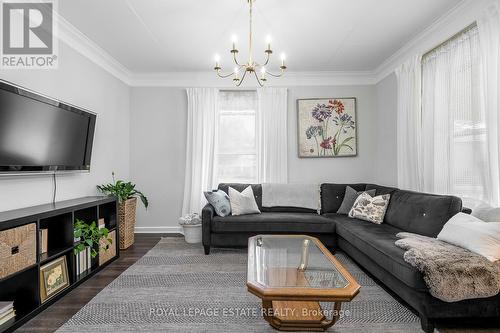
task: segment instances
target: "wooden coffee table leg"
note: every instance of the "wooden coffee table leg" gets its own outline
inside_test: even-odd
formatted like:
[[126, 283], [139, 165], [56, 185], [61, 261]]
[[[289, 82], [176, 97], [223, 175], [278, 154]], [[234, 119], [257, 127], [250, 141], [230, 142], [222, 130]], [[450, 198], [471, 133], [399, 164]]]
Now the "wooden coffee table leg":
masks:
[[335, 302], [333, 305], [333, 310], [332, 319], [330, 320], [326, 320], [323, 322], [323, 326], [324, 330], [325, 330], [334, 325], [338, 320], [340, 316], [341, 304], [343, 303], [339, 302]]
[[262, 300], [262, 310], [264, 319], [273, 327], [279, 330], [279, 326], [277, 322], [276, 324], [276, 319], [274, 316], [274, 312], [273, 305], [271, 300]]
[[[335, 324], [339, 318], [341, 306], [341, 302], [335, 302], [333, 305], [333, 311], [332, 318], [328, 320], [322, 313], [323, 312], [318, 302], [308, 301], [280, 301], [262, 300], [263, 315], [264, 319], [275, 329], [283, 331], [324, 331]], [[307, 314], [302, 313], [306, 309]]]

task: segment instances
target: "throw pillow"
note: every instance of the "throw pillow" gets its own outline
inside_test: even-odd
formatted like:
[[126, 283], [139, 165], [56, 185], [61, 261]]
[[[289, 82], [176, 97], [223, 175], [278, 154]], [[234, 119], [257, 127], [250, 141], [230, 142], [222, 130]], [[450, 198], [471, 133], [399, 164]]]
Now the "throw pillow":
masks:
[[462, 213], [457, 213], [445, 224], [442, 230], [438, 235], [437, 238], [442, 241], [461, 247], [485, 257], [489, 260], [493, 262], [500, 259], [500, 222], [485, 222], [473, 216]]
[[246, 187], [241, 193], [230, 186], [228, 190], [231, 207], [232, 215], [241, 215], [261, 213], [256, 202], [253, 191], [251, 186]]
[[375, 196], [376, 192], [376, 189], [372, 189], [367, 191], [357, 191], [351, 187], [347, 186], [343, 201], [337, 212], [339, 214], [343, 214], [347, 215], [350, 211], [354, 204], [357, 198], [363, 193], [368, 193], [371, 197]]
[[476, 208], [472, 209], [472, 215], [485, 222], [500, 222], [500, 208], [496, 208], [486, 204], [483, 204]]
[[217, 191], [204, 192], [205, 197], [207, 200], [213, 207], [217, 215], [223, 217], [228, 216], [231, 212], [230, 201], [228, 195], [224, 191], [220, 190], [215, 190]]
[[389, 202], [390, 198], [390, 194], [380, 195], [381, 196], [372, 197], [367, 193], [362, 193], [356, 200], [352, 208], [349, 213], [349, 217], [353, 218], [357, 218], [363, 220], [379, 224], [383, 223], [385, 215]]

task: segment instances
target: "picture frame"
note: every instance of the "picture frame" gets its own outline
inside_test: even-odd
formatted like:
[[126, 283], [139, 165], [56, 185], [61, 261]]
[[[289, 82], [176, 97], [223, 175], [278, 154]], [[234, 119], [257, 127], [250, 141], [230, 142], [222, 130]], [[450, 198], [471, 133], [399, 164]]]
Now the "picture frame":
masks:
[[357, 105], [357, 101], [355, 97], [337, 97], [333, 98], [317, 98], [297, 99], [297, 130], [298, 158], [319, 158], [354, 157], [358, 155]]
[[66, 256], [63, 256], [57, 259], [56, 259], [45, 265], [40, 268], [40, 298], [42, 303], [49, 299], [53, 296], [57, 294], [69, 286], [69, 280], [67, 263]]

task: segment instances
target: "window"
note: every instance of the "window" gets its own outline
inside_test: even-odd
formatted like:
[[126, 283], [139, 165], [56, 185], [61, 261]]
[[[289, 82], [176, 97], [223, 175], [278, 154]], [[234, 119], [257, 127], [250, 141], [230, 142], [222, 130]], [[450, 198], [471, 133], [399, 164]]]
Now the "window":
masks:
[[257, 173], [257, 148], [256, 121], [258, 104], [257, 91], [220, 91], [219, 96], [218, 125], [218, 140], [216, 158], [216, 166], [215, 170], [217, 183], [228, 183], [232, 182], [241, 183], [256, 183], [258, 178]]
[[485, 200], [487, 183], [485, 173], [488, 156], [485, 113], [482, 103], [481, 68], [479, 36], [477, 27], [472, 27], [424, 56], [422, 60], [422, 118], [424, 177], [424, 189], [428, 191], [458, 195], [467, 198]]

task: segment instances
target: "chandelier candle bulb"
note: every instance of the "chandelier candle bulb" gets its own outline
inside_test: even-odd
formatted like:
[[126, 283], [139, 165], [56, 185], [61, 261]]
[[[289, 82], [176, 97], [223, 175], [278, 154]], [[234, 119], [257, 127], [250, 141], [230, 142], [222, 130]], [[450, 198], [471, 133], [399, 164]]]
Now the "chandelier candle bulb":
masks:
[[236, 50], [237, 37], [236, 35], [232, 35], [232, 50]]
[[220, 57], [217, 53], [214, 57], [215, 63], [215, 69], [220, 69], [219, 63], [220, 59]]

